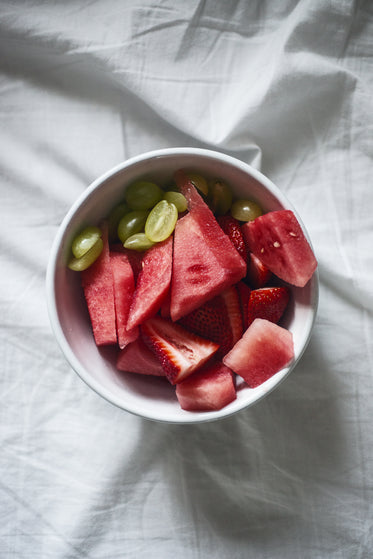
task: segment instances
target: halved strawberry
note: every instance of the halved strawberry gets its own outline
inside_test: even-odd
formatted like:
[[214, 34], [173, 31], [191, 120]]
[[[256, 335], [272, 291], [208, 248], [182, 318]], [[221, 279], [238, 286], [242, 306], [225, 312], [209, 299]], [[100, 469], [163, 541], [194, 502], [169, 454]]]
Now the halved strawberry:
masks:
[[235, 376], [229, 368], [219, 361], [214, 363], [206, 365], [202, 370], [195, 373], [180, 383], [176, 387], [176, 395], [182, 409], [189, 411], [199, 411], [220, 410], [231, 402], [236, 399], [235, 380]]
[[247, 250], [241, 230], [240, 222], [231, 216], [229, 215], [217, 216], [217, 220], [220, 226], [224, 232], [230, 239], [232, 243], [242, 258], [246, 261], [247, 259]]
[[263, 287], [267, 284], [272, 276], [272, 272], [268, 268], [259, 258], [252, 253], [248, 251], [247, 264], [247, 274], [246, 278], [250, 286], [255, 289]]
[[156, 316], [146, 321], [141, 327], [142, 337], [145, 343], [159, 359], [167, 377], [171, 384], [177, 384], [203, 365], [219, 348], [218, 344], [200, 337], [192, 333], [185, 329], [179, 324], [174, 323], [167, 319]]
[[288, 304], [290, 296], [290, 290], [284, 286], [282, 287], [266, 287], [251, 291], [247, 308], [247, 323], [248, 327], [256, 318], [262, 318], [274, 323], [279, 322]]

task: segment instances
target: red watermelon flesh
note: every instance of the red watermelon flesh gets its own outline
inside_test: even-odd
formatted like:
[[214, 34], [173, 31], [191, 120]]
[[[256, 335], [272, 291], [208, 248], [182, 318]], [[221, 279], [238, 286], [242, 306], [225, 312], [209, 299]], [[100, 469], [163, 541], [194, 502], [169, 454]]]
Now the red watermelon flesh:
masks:
[[291, 210], [280, 210], [265, 214], [243, 225], [242, 230], [248, 247], [273, 273], [286, 282], [299, 287], [304, 287], [312, 276], [317, 266], [317, 261], [297, 219]]
[[176, 395], [182, 409], [189, 411], [212, 411], [221, 409], [236, 399], [236, 392], [234, 380], [234, 376], [229, 368], [219, 362], [207, 365], [201, 372], [196, 372], [180, 383], [176, 385]]
[[248, 385], [252, 388], [257, 387], [289, 364], [294, 357], [293, 337], [291, 332], [275, 324], [264, 319], [257, 318], [249, 327], [241, 338], [227, 355], [223, 359], [223, 363], [243, 378]]
[[171, 235], [167, 240], [155, 245], [151, 248], [147, 250], [142, 259], [142, 269], [138, 277], [135, 291], [129, 314], [127, 328], [131, 329], [139, 325], [158, 312], [169, 290], [171, 281], [173, 242], [173, 238]]
[[189, 212], [199, 226], [206, 243], [215, 254], [218, 260], [221, 264], [232, 276], [232, 280], [231, 285], [244, 277], [246, 272], [246, 263], [234, 247], [228, 235], [225, 234], [216, 219], [213, 213], [198, 192], [193, 184], [182, 170], [175, 172], [175, 180], [178, 187], [187, 200]]
[[99, 346], [117, 343], [116, 320], [115, 313], [114, 292], [113, 279], [110, 259], [108, 239], [108, 231], [107, 222], [101, 223], [103, 245], [103, 249], [98, 259], [87, 269], [81, 272], [81, 281], [91, 321], [92, 328], [96, 344]]
[[124, 248], [123, 244], [119, 243], [115, 243], [110, 246], [110, 252], [119, 252], [125, 254], [131, 265], [133, 272], [135, 282], [136, 284], [138, 276], [142, 269], [142, 263], [143, 253], [137, 251]]
[[160, 376], [166, 376], [160, 362], [151, 350], [146, 345], [140, 337], [119, 352], [117, 360], [117, 368], [122, 371], [147, 375]]
[[[174, 249], [171, 294], [171, 301], [170, 312], [172, 320], [176, 321], [201, 305], [241, 279], [245, 275], [246, 265], [229, 240], [219, 227], [221, 233], [227, 240], [230, 246], [224, 263], [224, 243], [219, 249], [206, 242], [204, 231], [191, 213], [190, 213], [177, 221], [174, 236]], [[234, 261], [239, 264], [230, 268], [232, 262], [231, 255], [232, 251], [235, 256]]]
[[110, 255], [114, 284], [114, 292], [116, 319], [117, 335], [119, 347], [123, 348], [127, 345], [135, 340], [139, 334], [138, 326], [127, 331], [127, 325], [129, 310], [132, 302], [135, 286], [133, 271], [130, 263], [126, 254], [118, 252], [111, 252]]

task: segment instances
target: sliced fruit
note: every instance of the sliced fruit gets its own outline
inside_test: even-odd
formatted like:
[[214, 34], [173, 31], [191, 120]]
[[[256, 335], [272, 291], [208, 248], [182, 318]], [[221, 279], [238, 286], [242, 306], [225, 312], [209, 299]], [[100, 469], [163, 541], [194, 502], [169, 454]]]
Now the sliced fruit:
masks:
[[247, 327], [257, 318], [262, 318], [274, 323], [278, 323], [282, 316], [289, 302], [290, 292], [288, 288], [284, 286], [279, 287], [266, 287], [251, 291], [247, 307]]
[[[177, 221], [174, 236], [174, 246], [170, 312], [172, 320], [176, 321], [201, 305], [237, 281], [245, 274], [245, 269], [242, 265], [243, 261], [231, 244], [229, 240], [219, 228], [229, 244], [229, 248], [233, 251], [239, 260], [239, 265], [235, 269], [231, 269], [221, 261], [221, 255], [206, 242], [203, 232], [190, 212]], [[229, 261], [229, 254], [226, 260]]]
[[243, 329], [246, 330], [248, 326], [248, 306], [251, 290], [249, 286], [245, 282], [241, 281], [236, 284], [236, 288], [239, 296], [240, 305], [242, 317]]
[[138, 327], [127, 330], [127, 324], [129, 312], [135, 288], [134, 276], [132, 267], [126, 254], [118, 252], [111, 252], [110, 257], [113, 276], [116, 320], [117, 335], [119, 348], [123, 348], [133, 341], [138, 337], [139, 333]]
[[196, 372], [180, 383], [176, 387], [176, 395], [182, 409], [189, 411], [212, 411], [221, 409], [236, 399], [236, 393], [234, 381], [234, 376], [231, 370], [222, 363], [218, 362], [210, 365], [206, 365], [202, 371]]
[[183, 172], [179, 171], [175, 176], [178, 186], [188, 201], [189, 213], [177, 222], [174, 235], [174, 253], [171, 301], [171, 317], [175, 321], [196, 308], [245, 276], [246, 272], [246, 264], [233, 246], [227, 235], [223, 232], [211, 211]]
[[133, 271], [135, 284], [136, 284], [138, 276], [142, 269], [142, 264], [143, 254], [139, 252], [127, 249], [120, 243], [115, 243], [110, 246], [111, 252], [117, 252], [124, 253], [127, 257], [131, 265]]
[[272, 276], [272, 273], [267, 266], [265, 266], [261, 260], [256, 256], [249, 251], [247, 261], [247, 276], [246, 278], [250, 286], [255, 289], [265, 286], [268, 283]]
[[250, 387], [253, 388], [260, 385], [282, 369], [289, 365], [294, 357], [294, 351], [292, 333], [285, 329], [264, 319], [257, 318], [248, 328], [241, 339], [237, 342], [230, 352], [223, 358], [223, 363], [236, 373], [241, 376]]
[[230, 213], [233, 217], [240, 221], [247, 222], [253, 220], [258, 217], [262, 215], [263, 212], [261, 207], [254, 201], [240, 199], [235, 201], [232, 205]]
[[217, 220], [220, 226], [224, 232], [229, 238], [239, 254], [246, 262], [247, 258], [247, 251], [243, 236], [241, 230], [241, 226], [238, 220], [228, 215], [218, 216]]
[[114, 344], [117, 342], [116, 325], [113, 279], [110, 260], [108, 240], [108, 227], [106, 222], [101, 225], [103, 249], [97, 260], [87, 269], [81, 272], [81, 281], [91, 321], [95, 341], [98, 346], [110, 344]]
[[165, 240], [173, 233], [178, 217], [178, 211], [175, 204], [171, 203], [164, 199], [155, 205], [153, 209], [150, 212], [145, 224], [145, 235], [153, 242], [160, 242]]
[[299, 287], [304, 287], [312, 276], [317, 266], [317, 261], [297, 219], [291, 210], [280, 210], [265, 214], [243, 225], [242, 231], [248, 247], [272, 272], [285, 281]]
[[137, 279], [136, 287], [129, 313], [127, 328], [130, 329], [139, 325], [146, 320], [157, 313], [170, 287], [172, 266], [172, 252], [173, 238], [169, 237], [167, 240], [154, 246], [145, 253], [142, 260], [142, 269]]
[[140, 326], [143, 339], [146, 344], [154, 353], [160, 361], [167, 377], [171, 384], [177, 384], [203, 365], [217, 350], [219, 345], [195, 335], [188, 331], [178, 324], [176, 324], [167, 319], [156, 316], [148, 320]]
[[243, 333], [243, 325], [240, 301], [238, 292], [235, 286], [231, 286], [224, 290], [220, 295], [223, 299], [229, 324], [230, 329], [232, 333], [232, 341], [233, 345], [240, 339]]
[[188, 330], [202, 337], [219, 344], [219, 348], [216, 355], [222, 357], [233, 347], [233, 337], [225, 303], [221, 296], [216, 296], [179, 320], [179, 323]]
[[155, 243], [149, 239], [145, 233], [142, 232], [131, 235], [124, 243], [124, 248], [142, 253], [153, 247]]
[[184, 195], [188, 202], [188, 208], [190, 213], [199, 227], [202, 233], [206, 243], [214, 253], [221, 264], [232, 277], [236, 278], [231, 284], [235, 283], [241, 279], [246, 271], [246, 264], [233, 247], [227, 235], [225, 235], [212, 212], [197, 191], [191, 182], [187, 178], [184, 172], [181, 170], [175, 173], [175, 179], [180, 190]]
[[72, 250], [74, 257], [78, 259], [85, 255], [90, 249], [94, 246], [98, 239], [100, 239], [102, 234], [100, 229], [95, 226], [88, 226], [79, 233], [74, 239], [72, 245]]
[[151, 350], [145, 344], [141, 337], [140, 337], [120, 351], [117, 358], [117, 368], [122, 371], [146, 375], [165, 376], [163, 368], [159, 360]]
[[102, 252], [104, 244], [102, 239], [98, 238], [94, 245], [88, 250], [85, 254], [78, 258], [73, 257], [69, 260], [68, 265], [69, 268], [74, 271], [81, 272], [87, 269], [98, 259]]

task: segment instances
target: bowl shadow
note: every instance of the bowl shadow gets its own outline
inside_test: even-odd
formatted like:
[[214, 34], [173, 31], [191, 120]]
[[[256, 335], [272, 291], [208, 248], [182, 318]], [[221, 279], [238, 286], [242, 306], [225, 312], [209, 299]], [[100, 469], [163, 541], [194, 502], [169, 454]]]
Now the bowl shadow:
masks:
[[163, 425], [143, 420], [142, 447], [149, 444], [151, 459], [157, 460], [167, 473], [168, 489], [174, 506], [180, 508], [190, 516], [190, 521], [203, 539], [206, 526], [220, 537], [249, 543], [257, 540], [266, 545], [271, 538], [279, 539], [279, 532], [293, 530], [295, 525], [304, 527], [308, 513], [304, 504], [317, 498], [317, 488], [323, 480], [331, 476], [340, 463], [345, 447], [340, 425], [337, 401], [333, 397], [333, 386], [321, 340], [317, 340], [313, 337], [301, 361], [293, 372], [280, 387], [259, 403], [228, 418], [210, 423], [191, 425]]

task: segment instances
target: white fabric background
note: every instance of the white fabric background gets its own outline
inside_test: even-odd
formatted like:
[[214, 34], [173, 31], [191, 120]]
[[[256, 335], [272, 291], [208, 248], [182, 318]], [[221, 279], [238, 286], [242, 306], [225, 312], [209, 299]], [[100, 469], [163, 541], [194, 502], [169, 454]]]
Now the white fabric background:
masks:
[[[373, 552], [373, 303], [373, 225], [372, 152], [373, 2], [334, 0], [227, 1], [121, 0], [0, 1], [0, 335], [0, 442], [0, 558], [130, 558], [195, 559], [370, 558]], [[319, 313], [313, 337], [299, 367], [268, 399], [222, 422], [186, 427], [148, 422], [113, 407], [90, 390], [67, 365], [51, 333], [45, 301], [45, 272], [52, 241], [65, 212], [91, 181], [112, 166], [140, 152], [171, 146], [197, 146], [220, 150], [259, 167], [288, 195], [307, 225], [319, 262], [321, 287]]]

